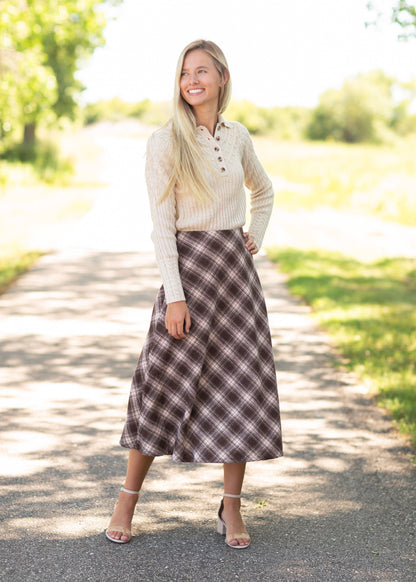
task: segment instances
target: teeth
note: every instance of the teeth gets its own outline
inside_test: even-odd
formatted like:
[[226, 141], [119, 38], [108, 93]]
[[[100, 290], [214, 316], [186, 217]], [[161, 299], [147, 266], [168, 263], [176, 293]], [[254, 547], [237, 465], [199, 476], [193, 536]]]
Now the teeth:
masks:
[[196, 90], [189, 90], [188, 92], [192, 94], [201, 93], [203, 92], [203, 89], [198, 89]]

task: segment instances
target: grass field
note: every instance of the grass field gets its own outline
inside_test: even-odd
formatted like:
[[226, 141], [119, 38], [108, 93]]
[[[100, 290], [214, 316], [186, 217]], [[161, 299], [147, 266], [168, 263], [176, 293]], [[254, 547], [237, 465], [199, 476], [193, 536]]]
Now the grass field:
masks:
[[265, 138], [255, 138], [256, 149], [269, 174], [277, 177], [282, 182], [277, 185], [276, 204], [292, 209], [326, 206], [372, 214], [381, 218], [409, 225], [416, 225], [416, 166], [414, 153], [416, 149], [416, 138], [400, 142], [395, 146], [350, 145], [306, 142], [299, 143], [287, 142], [279, 142]]
[[43, 253], [39, 251], [33, 251], [15, 250], [7, 256], [0, 256], [0, 293], [4, 292], [18, 277], [21, 274], [31, 267]]
[[288, 283], [291, 293], [304, 299], [312, 307], [318, 323], [330, 333], [340, 354], [339, 364], [358, 375], [368, 386], [369, 391], [382, 406], [389, 411], [398, 430], [409, 439], [416, 449], [416, 262], [411, 259], [386, 259], [372, 263], [363, 263], [343, 255], [324, 251], [303, 251], [295, 249], [270, 249], [269, 255], [288, 276]]

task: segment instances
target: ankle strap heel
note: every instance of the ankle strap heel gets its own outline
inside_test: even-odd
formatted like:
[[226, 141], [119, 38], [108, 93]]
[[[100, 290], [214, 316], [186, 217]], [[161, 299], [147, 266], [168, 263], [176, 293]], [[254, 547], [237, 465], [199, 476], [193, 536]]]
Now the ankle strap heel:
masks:
[[[124, 525], [117, 525], [110, 522], [109, 527], [105, 530], [105, 534], [108, 539], [113, 542], [121, 544], [124, 544], [129, 542], [131, 538], [131, 520], [128, 527]], [[130, 490], [122, 486], [119, 490], [133, 495], [139, 495], [139, 491]], [[109, 532], [120, 532], [122, 535], [118, 538], [111, 536]], [[122, 540], [122, 537], [127, 538]]]
[[122, 486], [120, 490], [120, 491], [125, 492], [131, 494], [135, 494], [135, 495], [137, 494], [138, 496], [139, 492], [140, 491], [135, 491], [128, 489], [124, 488], [124, 486]]
[[[225, 521], [222, 517], [222, 513], [224, 508], [224, 499], [222, 499], [220, 505], [218, 512], [217, 519], [217, 532], [221, 535], [226, 535], [225, 541], [226, 545], [233, 549], [243, 549], [247, 548], [250, 544], [250, 537], [246, 531], [239, 533], [232, 533], [227, 536], [227, 530]], [[233, 540], [239, 539], [237, 538], [244, 538], [247, 542], [243, 544], [239, 543], [236, 545], [229, 543]], [[241, 495], [223, 493], [223, 497], [237, 498], [241, 498], [243, 496]]]

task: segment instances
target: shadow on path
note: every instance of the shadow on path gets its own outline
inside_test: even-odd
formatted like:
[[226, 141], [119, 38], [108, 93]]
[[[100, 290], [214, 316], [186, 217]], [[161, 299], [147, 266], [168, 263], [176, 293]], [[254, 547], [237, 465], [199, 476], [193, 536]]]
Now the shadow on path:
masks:
[[214, 464], [174, 464], [169, 457], [158, 458], [152, 466], [136, 511], [134, 540], [128, 545], [111, 544], [103, 535], [125, 470], [126, 453], [117, 445], [124, 418], [130, 380], [150, 319], [150, 312], [160, 281], [153, 255], [127, 252], [102, 252], [74, 249], [45, 257], [0, 300], [1, 397], [2, 497], [3, 524], [0, 545], [1, 575], [10, 582], [37, 581], [105, 582], [114, 580], [183, 582], [238, 581], [414, 581], [415, 565], [415, 474], [406, 449], [393, 433], [388, 420], [368, 403], [361, 389], [350, 378], [335, 370], [327, 338], [316, 330], [306, 308], [288, 296], [284, 281], [264, 256], [255, 258], [267, 299], [280, 387], [285, 447], [285, 458], [248, 464], [245, 491], [244, 512], [253, 541], [251, 548], [237, 553], [225, 547], [223, 538], [215, 534], [215, 516], [222, 491], [222, 467]]

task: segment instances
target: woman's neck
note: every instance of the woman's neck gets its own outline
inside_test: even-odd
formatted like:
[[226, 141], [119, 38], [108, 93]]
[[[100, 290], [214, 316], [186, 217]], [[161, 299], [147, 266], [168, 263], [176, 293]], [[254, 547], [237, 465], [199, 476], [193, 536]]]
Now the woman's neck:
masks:
[[217, 123], [218, 119], [218, 110], [196, 110], [194, 107], [194, 112], [197, 126], [203, 126], [207, 128], [211, 135], [214, 135], [215, 127]]

